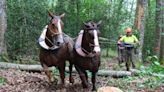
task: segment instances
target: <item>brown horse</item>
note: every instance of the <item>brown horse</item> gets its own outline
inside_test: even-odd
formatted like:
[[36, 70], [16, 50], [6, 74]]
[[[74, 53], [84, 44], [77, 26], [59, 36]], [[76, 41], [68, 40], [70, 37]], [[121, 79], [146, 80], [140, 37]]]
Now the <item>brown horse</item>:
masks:
[[[92, 86], [93, 86], [92, 90], [96, 90], [95, 84], [96, 80], [96, 74], [98, 71], [100, 64], [100, 49], [98, 39], [98, 34], [100, 33], [98, 29], [100, 24], [101, 24], [101, 21], [97, 23], [90, 21], [92, 22], [84, 23], [84, 27], [83, 30], [80, 31], [79, 35], [76, 40], [74, 47], [74, 58], [73, 63], [75, 67], [78, 72], [81, 79], [83, 88], [88, 88], [89, 86], [88, 80], [88, 76], [86, 70], [90, 70], [88, 71], [92, 72]], [[70, 72], [71, 74], [71, 71]]]
[[[65, 62], [66, 60], [70, 60], [72, 54], [71, 53], [73, 49], [73, 41], [70, 37], [66, 35], [62, 32], [63, 26], [64, 25], [61, 19], [62, 18], [64, 17], [64, 14], [57, 16], [49, 12], [49, 16], [51, 17], [50, 23], [44, 28], [43, 32], [40, 37], [39, 40], [39, 45], [41, 46], [39, 58], [40, 58], [40, 62], [47, 76], [50, 83], [53, 81], [53, 77], [52, 77], [51, 73], [48, 68], [54, 66], [56, 66], [59, 70], [61, 80], [61, 84], [64, 84], [64, 80], [65, 76], [64, 71], [65, 73]], [[72, 82], [71, 79], [70, 82]]]

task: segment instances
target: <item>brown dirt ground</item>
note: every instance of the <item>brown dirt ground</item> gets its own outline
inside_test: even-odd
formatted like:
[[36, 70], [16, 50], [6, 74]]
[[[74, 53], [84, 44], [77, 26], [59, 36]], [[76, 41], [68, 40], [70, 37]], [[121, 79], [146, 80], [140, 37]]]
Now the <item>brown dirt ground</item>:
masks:
[[[62, 87], [61, 85], [57, 84], [58, 85], [53, 84], [49, 84], [47, 81], [47, 78], [44, 73], [31, 73], [24, 71], [17, 70], [11, 69], [3, 70], [1, 68], [0, 72], [0, 76], [6, 78], [6, 83], [2, 85], [1, 83], [0, 88], [0, 92], [91, 92], [91, 87], [88, 89], [83, 89], [80, 83], [80, 79], [79, 79], [78, 75], [74, 74], [75, 83], [74, 84], [70, 84], [68, 80], [68, 76], [67, 75], [65, 80], [66, 82], [65, 86]], [[135, 83], [131, 83], [131, 85], [129, 85], [134, 91], [131, 92], [164, 92], [164, 85], [156, 88], [157, 89], [153, 89], [155, 90], [145, 88], [143, 89], [137, 89], [135, 85]], [[108, 86], [108, 80], [118, 80], [110, 77], [102, 77], [98, 76], [97, 79], [97, 87]], [[114, 84], [110, 84], [110, 86], [114, 86], [116, 87], [118, 86]]]
[[[90, 88], [88, 89], [83, 89], [78, 75], [77, 74], [73, 74], [75, 82], [74, 84], [70, 84], [68, 80], [69, 79], [68, 77], [70, 76], [66, 76], [65, 81], [65, 85], [63, 86], [59, 85], [59, 80], [58, 83], [50, 84], [48, 83], [47, 76], [46, 77], [45, 73], [35, 73], [23, 71], [12, 69], [0, 69], [0, 77], [6, 78], [6, 83], [2, 84], [0, 84], [0, 92], [92, 92], [91, 90], [92, 86], [90, 81]], [[156, 89], [144, 88], [137, 88], [136, 85], [138, 82], [142, 82], [142, 80], [134, 80], [128, 85], [124, 84], [120, 84], [122, 85], [124, 89], [120, 89], [123, 90], [125, 92], [164, 92], [164, 85], [161, 85], [155, 88]], [[122, 80], [120, 79], [114, 78], [106, 76], [97, 76], [97, 82], [96, 84], [97, 88], [104, 86], [110, 86], [119, 87], [118, 84], [120, 83], [116, 83], [114, 82], [118, 82], [122, 83], [118, 80]], [[113, 59], [109, 59], [105, 60], [108, 62], [101, 62], [101, 66], [100, 69], [104, 68], [105, 66], [105, 69], [116, 70], [125, 70], [124, 64], [122, 68], [119, 68], [117, 62], [118, 64], [117, 58], [111, 58]], [[130, 88], [130, 91], [127, 91], [127, 88]], [[57, 79], [61, 79], [57, 76], [56, 77]], [[125, 89], [124, 87], [125, 85]]]

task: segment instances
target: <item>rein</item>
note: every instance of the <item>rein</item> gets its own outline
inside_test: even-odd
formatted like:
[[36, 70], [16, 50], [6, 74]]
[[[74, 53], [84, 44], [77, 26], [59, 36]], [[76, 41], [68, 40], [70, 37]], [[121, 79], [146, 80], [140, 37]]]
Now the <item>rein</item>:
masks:
[[[54, 45], [52, 41], [46, 36], [45, 37], [51, 44], [52, 45]], [[49, 31], [50, 31], [55, 35], [64, 34], [62, 33], [55, 33], [49, 29]], [[53, 47], [54, 46], [52, 46], [52, 47]]]
[[[59, 46], [54, 45], [52, 41], [46, 36], [47, 28], [48, 30], [48, 25], [46, 25], [43, 30], [43, 31], [38, 40], [39, 40], [39, 45], [43, 48], [47, 50], [54, 50], [59, 48]], [[47, 41], [50, 42], [51, 46], [52, 45], [54, 46], [50, 47], [45, 43], [45, 39], [49, 40]], [[55, 33], [49, 29], [49, 31], [50, 31], [55, 35], [62, 34], [64, 33]]]

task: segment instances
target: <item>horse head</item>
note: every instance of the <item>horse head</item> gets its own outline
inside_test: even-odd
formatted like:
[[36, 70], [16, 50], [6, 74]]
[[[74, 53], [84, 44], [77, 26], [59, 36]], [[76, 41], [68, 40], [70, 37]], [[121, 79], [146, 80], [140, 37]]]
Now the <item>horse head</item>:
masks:
[[[90, 21], [91, 22], [84, 23], [84, 27], [83, 30], [84, 28], [84, 33], [83, 42], [87, 44], [88, 47], [85, 49], [88, 49], [89, 52], [100, 52], [100, 49], [98, 39], [100, 33], [99, 28], [99, 27], [101, 23], [101, 21], [100, 21], [97, 23]], [[84, 45], [86, 44], [81, 44]]]
[[65, 16], [65, 14], [61, 14], [60, 16], [55, 15], [50, 12], [49, 11], [49, 15], [51, 19], [50, 20], [50, 21], [48, 25], [47, 37], [51, 46], [50, 47], [56, 46], [60, 46], [64, 43], [63, 34], [62, 30], [64, 25], [61, 19]]

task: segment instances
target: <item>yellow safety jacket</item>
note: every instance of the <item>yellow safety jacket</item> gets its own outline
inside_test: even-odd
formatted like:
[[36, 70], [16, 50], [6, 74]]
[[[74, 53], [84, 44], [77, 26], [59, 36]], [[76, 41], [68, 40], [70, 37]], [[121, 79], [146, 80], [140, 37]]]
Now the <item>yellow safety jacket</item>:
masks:
[[122, 39], [121, 37], [119, 41], [127, 43], [131, 43], [132, 44], [138, 42], [138, 41], [137, 37], [133, 35], [129, 36], [125, 36], [127, 35], [123, 36]]

